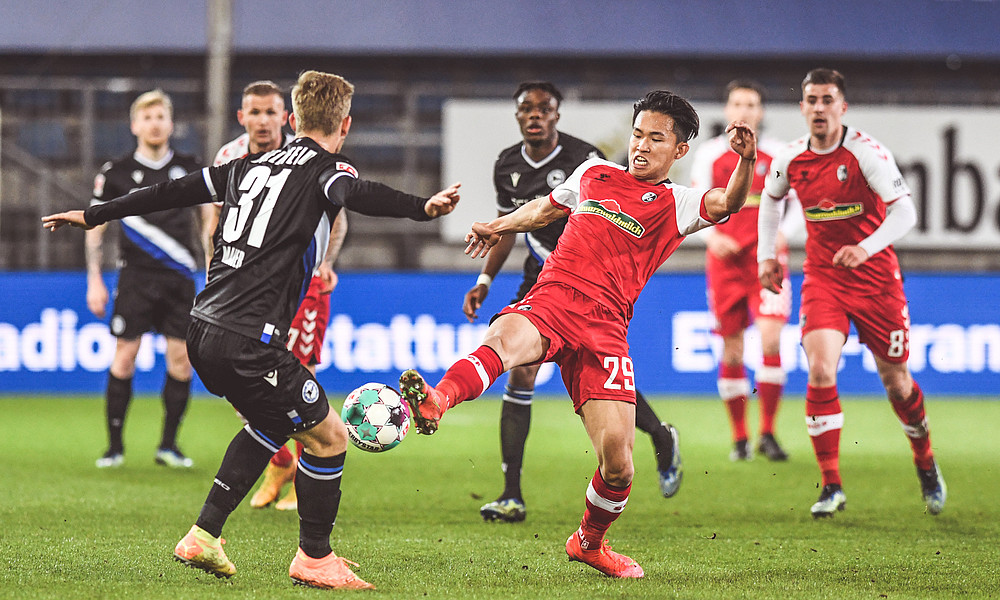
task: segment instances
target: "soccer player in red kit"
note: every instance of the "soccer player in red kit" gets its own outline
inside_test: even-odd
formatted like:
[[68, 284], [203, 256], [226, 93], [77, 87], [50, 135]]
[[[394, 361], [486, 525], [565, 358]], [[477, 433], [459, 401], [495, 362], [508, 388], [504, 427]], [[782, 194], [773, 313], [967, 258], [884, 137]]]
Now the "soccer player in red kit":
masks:
[[599, 464], [586, 493], [586, 508], [581, 524], [565, 543], [570, 560], [581, 561], [612, 577], [637, 578], [645, 574], [635, 560], [611, 550], [604, 535], [626, 506], [634, 470], [632, 456], [635, 433], [635, 400], [636, 378], [626, 338], [634, 302], [647, 281], [687, 235], [725, 219], [743, 205], [751, 183], [756, 156], [755, 132], [740, 121], [729, 125], [730, 144], [741, 156], [726, 189], [697, 190], [674, 184], [666, 178], [671, 165], [686, 154], [699, 126], [697, 113], [686, 100], [668, 91], [653, 91], [638, 101], [634, 109], [627, 168], [596, 157], [585, 161], [554, 191], [488, 223], [474, 223], [466, 239], [471, 257], [486, 255], [505, 234], [535, 230], [568, 214], [567, 226], [539, 275], [538, 281], [522, 300], [503, 309], [488, 328], [482, 347], [453, 364], [436, 387], [430, 387], [414, 369], [400, 376], [400, 390], [409, 403], [419, 433], [433, 434], [444, 411], [461, 402], [478, 397], [504, 372], [516, 366], [553, 360], [560, 366], [562, 378], [595, 449]]
[[935, 515], [944, 509], [947, 489], [932, 452], [922, 392], [907, 367], [910, 318], [899, 265], [892, 243], [904, 235], [917, 221], [910, 192], [889, 150], [863, 132], [841, 124], [847, 108], [843, 77], [838, 71], [822, 68], [809, 71], [802, 83], [801, 109], [810, 132], [787, 147], [774, 158], [761, 201], [758, 254], [760, 283], [775, 292], [781, 287], [783, 269], [774, 252], [780, 201], [791, 189], [796, 192], [806, 220], [807, 236], [801, 311], [802, 343], [809, 365], [806, 405], [806, 423], [822, 476], [822, 492], [811, 510], [814, 517], [829, 517], [846, 506], [839, 468], [839, 441], [844, 419], [837, 389], [837, 370], [851, 322], [873, 354], [882, 383], [911, 446], [927, 511]]
[[[757, 221], [761, 190], [778, 143], [758, 136], [758, 158], [752, 186], [746, 204], [726, 222], [706, 231], [706, 276], [708, 304], [715, 317], [715, 331], [723, 340], [718, 376], [718, 392], [725, 405], [730, 422], [733, 447], [729, 457], [734, 461], [749, 461], [754, 456], [747, 434], [746, 407], [751, 389], [744, 367], [744, 334], [752, 319], [760, 334], [763, 361], [755, 373], [755, 387], [760, 399], [758, 451], [773, 461], [785, 461], [788, 457], [774, 436], [774, 422], [787, 376], [781, 365], [780, 346], [781, 332], [791, 312], [791, 292], [787, 280], [778, 294], [764, 289], [757, 278]], [[730, 147], [726, 136], [720, 135], [701, 144], [693, 155], [690, 184], [694, 187], [716, 187], [725, 185], [739, 157]], [[743, 120], [758, 133], [763, 116], [763, 90], [759, 84], [746, 80], [736, 80], [728, 83], [724, 113], [726, 121]], [[787, 269], [788, 247], [781, 237], [776, 256]]]

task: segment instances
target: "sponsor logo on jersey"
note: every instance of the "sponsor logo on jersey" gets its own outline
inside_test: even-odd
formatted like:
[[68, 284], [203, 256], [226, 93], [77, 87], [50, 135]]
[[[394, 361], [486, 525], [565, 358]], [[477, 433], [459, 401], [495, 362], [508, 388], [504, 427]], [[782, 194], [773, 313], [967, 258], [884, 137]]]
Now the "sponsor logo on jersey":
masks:
[[654, 192], [645, 192], [641, 197], [641, 202], [648, 203], [653, 201], [657, 198], [657, 194]]
[[137, 185], [141, 184], [144, 178], [144, 173], [140, 170], [134, 170], [131, 174], [131, 178]]
[[555, 188], [566, 180], [566, 173], [561, 169], [554, 169], [548, 173], [546, 177], [546, 181], [547, 185], [551, 188]]
[[606, 199], [601, 201], [587, 200], [580, 204], [577, 210], [578, 213], [587, 213], [596, 215], [605, 218], [613, 224], [636, 238], [640, 238], [644, 233], [645, 229], [643, 225], [633, 217], [624, 212], [618, 202], [612, 199]]
[[837, 204], [829, 200], [823, 200], [817, 206], [806, 208], [804, 212], [806, 221], [820, 221], [841, 220], [851, 218], [863, 214], [864, 208], [862, 203]]
[[319, 388], [317, 383], [313, 379], [309, 379], [304, 382], [302, 389], [302, 397], [305, 402], [311, 404], [316, 402], [319, 397]]
[[511, 183], [513, 187], [517, 187], [521, 174], [517, 172], [512, 172], [510, 175]]
[[359, 176], [357, 170], [353, 166], [348, 163], [342, 162], [336, 162], [336, 169], [340, 171], [344, 171], [352, 175], [353, 177], [358, 178]]
[[838, 166], [836, 174], [837, 178], [840, 182], [845, 182], [848, 177], [848, 173], [846, 165], [842, 165], [844, 164]]

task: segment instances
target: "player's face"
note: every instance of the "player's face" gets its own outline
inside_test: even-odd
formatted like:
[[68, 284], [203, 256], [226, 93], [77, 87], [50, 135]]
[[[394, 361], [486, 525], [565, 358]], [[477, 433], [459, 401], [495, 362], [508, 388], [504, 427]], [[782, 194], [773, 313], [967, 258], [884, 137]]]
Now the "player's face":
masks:
[[278, 94], [271, 94], [266, 96], [248, 95], [242, 99], [242, 106], [237, 114], [238, 120], [245, 128], [249, 136], [249, 147], [250, 153], [254, 153], [273, 150], [282, 146], [282, 128], [288, 119], [288, 114], [282, 97]]
[[628, 166], [629, 171], [636, 179], [652, 183], [656, 183], [668, 179], [668, 173], [674, 161], [685, 155], [689, 147], [686, 142], [679, 143], [673, 130], [674, 120], [671, 116], [653, 111], [640, 111], [634, 122], [632, 135], [629, 142], [628, 157], [629, 161]]
[[814, 84], [810, 83], [803, 88], [803, 98], [800, 104], [800, 109], [806, 120], [811, 136], [819, 142], [838, 139], [842, 128], [842, 117], [847, 109], [847, 103], [841, 91], [835, 84]]
[[724, 116], [728, 122], [739, 120], [746, 121], [753, 130], [758, 130], [763, 117], [763, 107], [761, 97], [755, 90], [746, 88], [736, 88], [730, 93], [724, 109]]
[[158, 148], [167, 144], [173, 129], [172, 120], [166, 108], [161, 105], [151, 105], [137, 111], [131, 123], [131, 131], [136, 137], [140, 145]]
[[557, 138], [556, 125], [559, 119], [558, 102], [551, 94], [542, 90], [532, 89], [521, 94], [518, 99], [515, 115], [525, 143], [529, 145], [540, 146], [554, 142]]

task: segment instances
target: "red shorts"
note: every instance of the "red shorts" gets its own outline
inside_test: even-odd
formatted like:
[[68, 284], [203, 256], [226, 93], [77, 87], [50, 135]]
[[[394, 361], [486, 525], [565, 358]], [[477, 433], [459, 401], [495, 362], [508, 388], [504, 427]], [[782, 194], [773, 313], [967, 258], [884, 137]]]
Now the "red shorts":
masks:
[[516, 313], [528, 318], [539, 332], [550, 341], [548, 352], [540, 362], [553, 361], [559, 365], [564, 384], [574, 404], [574, 410], [578, 412], [585, 402], [591, 399], [613, 400], [635, 403], [635, 375], [627, 341], [627, 327], [621, 315], [607, 308], [568, 286], [551, 282], [535, 285], [522, 300], [503, 309], [499, 314]]
[[720, 260], [708, 252], [706, 258], [706, 279], [708, 304], [716, 319], [714, 333], [723, 336], [738, 334], [747, 328], [751, 322], [759, 317], [767, 317], [787, 322], [791, 313], [792, 297], [787, 265], [789, 253], [786, 247], [776, 255], [785, 274], [781, 290], [777, 295], [760, 286], [755, 252], [746, 251], [735, 257]]
[[321, 361], [321, 353], [330, 312], [329, 293], [320, 292], [323, 284], [322, 278], [315, 276], [311, 280], [307, 292], [300, 305], [290, 325], [288, 348], [303, 365], [315, 365]]
[[803, 335], [811, 331], [821, 329], [835, 329], [848, 336], [851, 322], [855, 326], [860, 341], [866, 345], [875, 356], [892, 363], [902, 363], [908, 360], [910, 320], [906, 298], [901, 284], [894, 288], [878, 294], [866, 296], [848, 295], [834, 290], [820, 282], [811, 281], [808, 277], [803, 283], [800, 319]]

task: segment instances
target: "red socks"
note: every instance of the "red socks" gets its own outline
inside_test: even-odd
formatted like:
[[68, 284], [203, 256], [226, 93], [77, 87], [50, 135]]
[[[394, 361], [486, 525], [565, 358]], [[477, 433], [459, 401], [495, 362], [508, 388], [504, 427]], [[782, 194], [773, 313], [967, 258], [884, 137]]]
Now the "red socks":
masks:
[[749, 393], [749, 383], [746, 377], [742, 364], [730, 365], [719, 363], [719, 375], [717, 383], [720, 397], [724, 401], [730, 422], [733, 442], [748, 439], [745, 416], [747, 400]]
[[764, 355], [762, 365], [755, 373], [757, 391], [760, 402], [760, 434], [774, 433], [774, 422], [787, 377], [785, 372], [782, 368], [780, 355]]
[[625, 508], [631, 487], [621, 488], [609, 486], [604, 480], [599, 469], [595, 473], [586, 492], [586, 509], [580, 526], [581, 544], [584, 550], [595, 550], [599, 549], [606, 533], [611, 524], [618, 518]]
[[934, 460], [930, 442], [929, 431], [927, 424], [924, 406], [924, 398], [921, 388], [914, 380], [913, 390], [908, 398], [899, 403], [891, 402], [893, 408], [900, 421], [904, 431], [910, 442], [914, 457], [914, 461], [918, 468], [926, 470], [932, 466]]
[[461, 402], [473, 399], [483, 394], [504, 371], [501, 359], [493, 349], [487, 346], [483, 345], [466, 357], [453, 364], [448, 370], [435, 388], [439, 392], [444, 396], [447, 402], [446, 408], [450, 408]]
[[818, 464], [822, 473], [822, 482], [824, 486], [830, 484], [841, 484], [839, 469], [839, 453], [840, 435], [844, 420], [836, 386], [826, 387], [815, 387], [811, 385], [807, 387], [806, 404], [806, 423]]
[[280, 449], [273, 455], [270, 461], [275, 467], [286, 468], [292, 463], [293, 457], [292, 453], [289, 450], [286, 445], [282, 445]]

